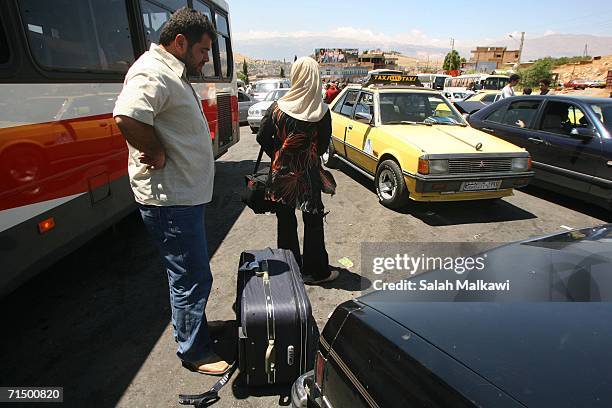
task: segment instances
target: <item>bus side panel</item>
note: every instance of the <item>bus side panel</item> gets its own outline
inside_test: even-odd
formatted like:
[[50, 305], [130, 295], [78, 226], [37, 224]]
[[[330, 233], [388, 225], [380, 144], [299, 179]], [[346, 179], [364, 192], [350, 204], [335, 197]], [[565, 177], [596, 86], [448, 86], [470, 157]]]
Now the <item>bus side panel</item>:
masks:
[[[93, 189], [87, 193], [81, 194], [65, 203], [34, 216], [7, 230], [0, 232], [0, 296], [4, 296], [40, 271], [74, 250], [125, 216], [136, 208], [127, 175], [108, 184]], [[53, 216], [55, 227], [45, 233], [40, 233], [38, 223]], [[0, 211], [0, 216], [5, 216], [11, 210]], [[83, 265], [83, 273], [87, 273], [87, 265]]]

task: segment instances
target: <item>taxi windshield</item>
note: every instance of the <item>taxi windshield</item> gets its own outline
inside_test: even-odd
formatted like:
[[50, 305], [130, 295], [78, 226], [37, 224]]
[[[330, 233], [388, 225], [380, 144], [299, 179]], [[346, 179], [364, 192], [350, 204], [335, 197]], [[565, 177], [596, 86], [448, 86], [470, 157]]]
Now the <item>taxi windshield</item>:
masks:
[[401, 93], [380, 93], [380, 115], [382, 124], [404, 124], [453, 125], [466, 126], [465, 122], [459, 113], [452, 107], [448, 103], [441, 95], [425, 93]]

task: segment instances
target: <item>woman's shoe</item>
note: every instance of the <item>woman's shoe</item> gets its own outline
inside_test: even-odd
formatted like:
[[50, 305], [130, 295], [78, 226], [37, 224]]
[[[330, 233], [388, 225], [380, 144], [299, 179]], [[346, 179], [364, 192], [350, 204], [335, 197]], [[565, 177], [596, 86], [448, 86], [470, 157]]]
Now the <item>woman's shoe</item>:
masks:
[[329, 276], [325, 278], [319, 280], [315, 280], [309, 275], [304, 276], [303, 279], [304, 284], [309, 285], [317, 285], [323, 283], [330, 282], [338, 278], [340, 274], [341, 273], [337, 270], [331, 270]]

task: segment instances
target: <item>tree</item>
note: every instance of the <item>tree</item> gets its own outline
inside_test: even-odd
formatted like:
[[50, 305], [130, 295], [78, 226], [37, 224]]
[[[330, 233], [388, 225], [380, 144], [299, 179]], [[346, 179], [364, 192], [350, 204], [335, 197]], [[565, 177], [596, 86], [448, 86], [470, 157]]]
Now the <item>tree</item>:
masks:
[[521, 78], [520, 84], [524, 87], [529, 87], [536, 88], [539, 84], [542, 79], [546, 79], [551, 80], [553, 76], [552, 67], [553, 69], [553, 62], [549, 59], [540, 59], [533, 64], [528, 68], [522, 69], [517, 72]]
[[444, 60], [443, 67], [443, 69], [447, 71], [454, 70], [459, 70], [461, 65], [461, 60], [459, 54], [455, 49], [447, 54]]
[[280, 70], [280, 76], [281, 78], [285, 78], [285, 74], [284, 67], [281, 67]]
[[238, 78], [244, 82], [245, 84], [249, 84], [248, 67], [246, 60], [243, 60], [242, 71], [238, 72]]

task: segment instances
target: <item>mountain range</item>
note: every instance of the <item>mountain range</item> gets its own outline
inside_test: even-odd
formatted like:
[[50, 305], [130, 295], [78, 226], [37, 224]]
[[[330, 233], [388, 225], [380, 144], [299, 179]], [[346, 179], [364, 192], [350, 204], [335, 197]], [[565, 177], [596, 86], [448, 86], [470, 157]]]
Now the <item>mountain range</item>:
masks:
[[[450, 49], [433, 46], [412, 44], [391, 40], [378, 42], [373, 39], [363, 40], [352, 38], [344, 38], [335, 36], [332, 38], [321, 35], [304, 36], [300, 37], [287, 35], [280, 35], [266, 38], [252, 39], [240, 37], [234, 40], [234, 49], [241, 54], [260, 59], [286, 60], [291, 61], [294, 55], [301, 56], [314, 54], [315, 48], [357, 48], [361, 51], [373, 49], [393, 50], [405, 55], [424, 59], [441, 60]], [[612, 37], [578, 34], [560, 34], [556, 33], [533, 38], [525, 37], [522, 61], [526, 61], [548, 56], [557, 57], [582, 55], [586, 44], [588, 48], [588, 54], [594, 56], [612, 54]], [[469, 59], [471, 50], [476, 46], [506, 46], [510, 49], [518, 49], [518, 42], [510, 38], [480, 42], [456, 47], [462, 57]]]

